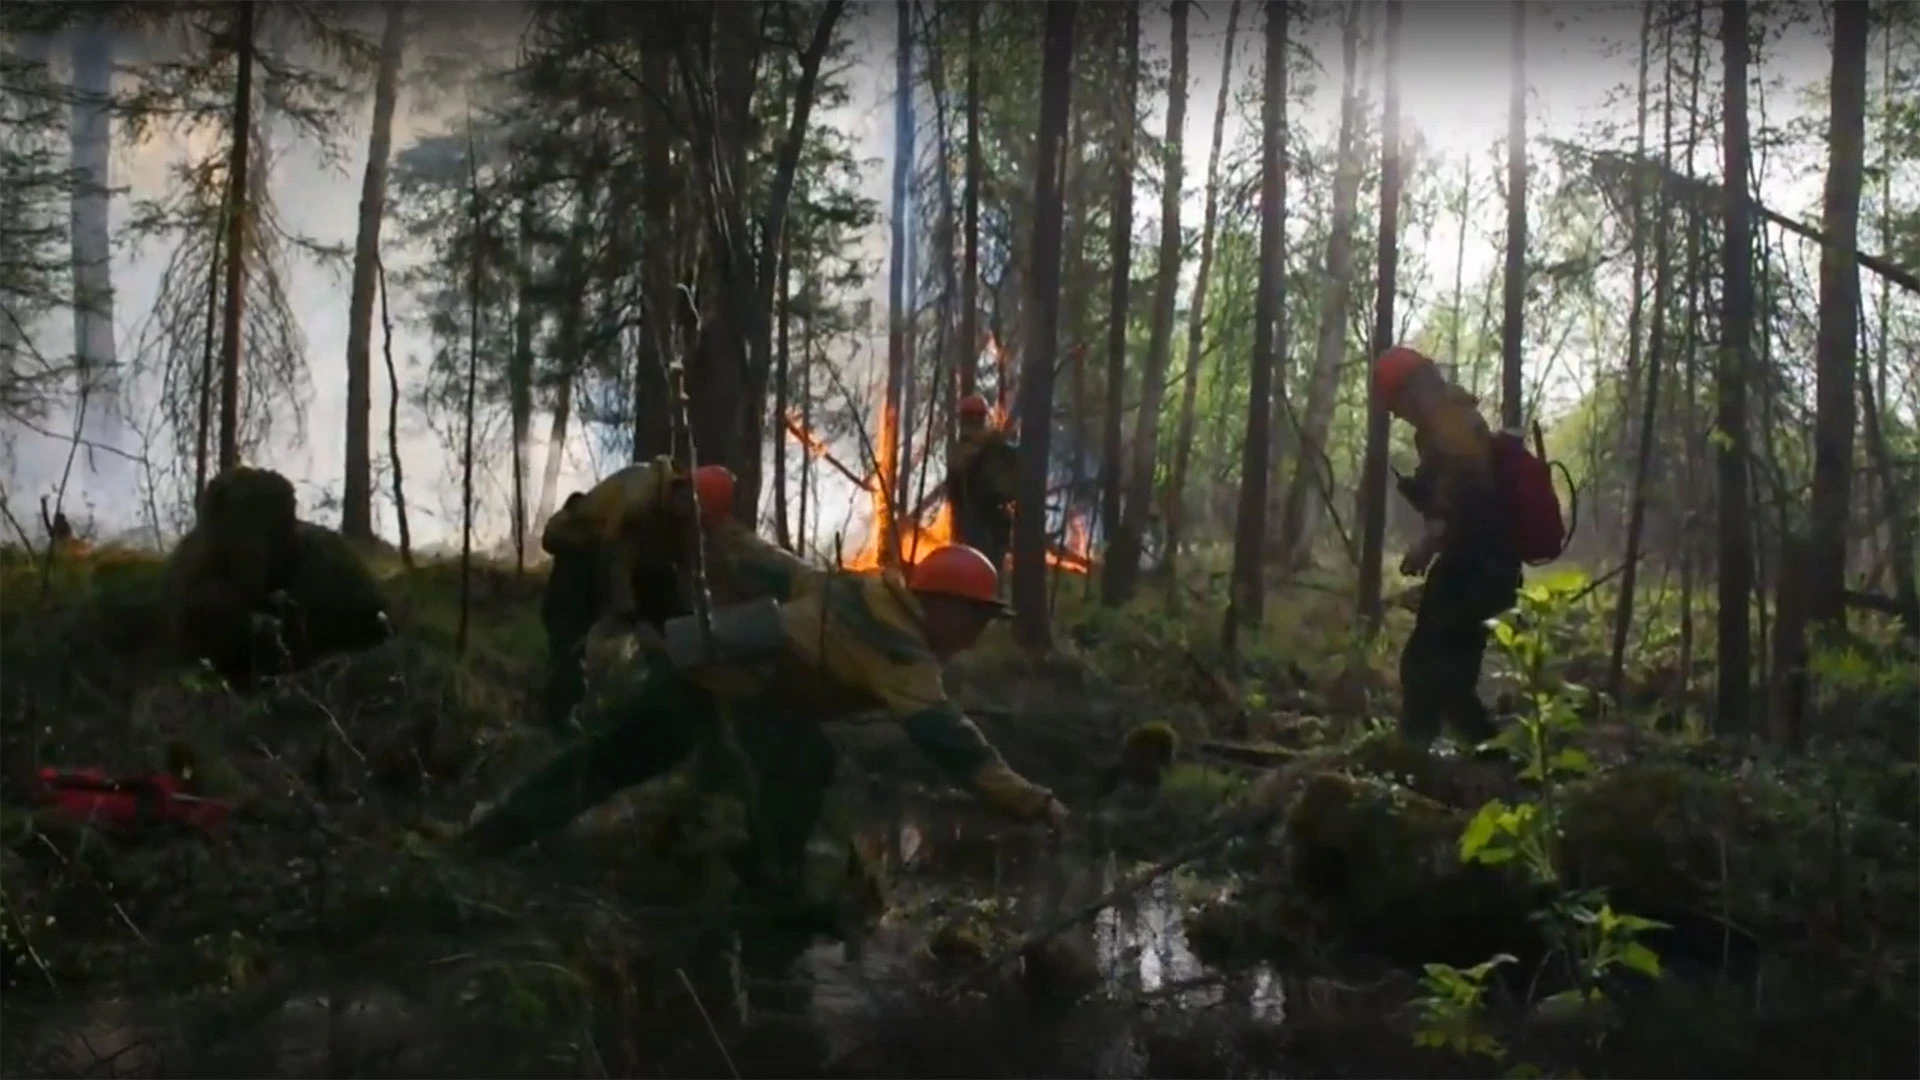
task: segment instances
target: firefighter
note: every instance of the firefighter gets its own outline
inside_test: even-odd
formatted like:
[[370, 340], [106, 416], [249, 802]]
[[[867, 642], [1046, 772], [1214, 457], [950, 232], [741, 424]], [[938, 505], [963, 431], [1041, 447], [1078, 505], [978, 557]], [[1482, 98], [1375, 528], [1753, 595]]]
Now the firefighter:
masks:
[[958, 402], [959, 435], [949, 455], [947, 490], [952, 507], [954, 526], [959, 540], [983, 552], [996, 569], [1003, 569], [1011, 535], [1016, 478], [1016, 451], [1003, 432], [990, 423], [988, 402], [979, 394], [969, 394]]
[[1460, 736], [1478, 745], [1498, 733], [1477, 689], [1488, 636], [1487, 621], [1514, 606], [1521, 581], [1521, 563], [1509, 539], [1509, 501], [1501, 488], [1491, 433], [1472, 395], [1449, 382], [1429, 357], [1398, 345], [1378, 358], [1373, 373], [1377, 395], [1392, 415], [1413, 426], [1418, 462], [1415, 474], [1400, 481], [1399, 489], [1423, 518], [1423, 533], [1399, 565], [1403, 574], [1424, 577], [1415, 626], [1401, 656], [1402, 732], [1413, 741], [1429, 743], [1449, 721]]
[[596, 633], [656, 633], [667, 619], [690, 612], [682, 568], [686, 565], [682, 486], [691, 486], [704, 522], [712, 525], [724, 520], [733, 498], [734, 478], [723, 466], [705, 466], [689, 474], [669, 458], [661, 457], [622, 468], [584, 493], [573, 493], [542, 530], [541, 547], [552, 559], [540, 609], [549, 649], [545, 710], [549, 726], [564, 727], [586, 689], [582, 667], [588, 639]]
[[590, 694], [580, 711], [590, 734], [539, 770], [471, 824], [465, 840], [476, 853], [504, 853], [550, 834], [624, 788], [663, 774], [689, 755], [723, 701], [756, 775], [761, 818], [769, 833], [754, 838], [756, 857], [745, 864], [750, 875], [768, 864], [788, 883], [796, 877], [835, 770], [835, 753], [819, 722], [882, 709], [947, 776], [1013, 818], [1063, 826], [1068, 812], [1052, 793], [1015, 773], [943, 690], [940, 664], [973, 644], [991, 620], [1004, 616], [995, 569], [979, 551], [959, 545], [937, 549], [907, 573], [833, 573], [812, 568], [762, 542], [748, 543], [744, 527], [728, 523], [714, 530], [713, 564], [719, 574], [743, 569], [777, 599], [777, 641], [763, 657], [683, 668], [633, 635], [599, 640], [589, 653]]

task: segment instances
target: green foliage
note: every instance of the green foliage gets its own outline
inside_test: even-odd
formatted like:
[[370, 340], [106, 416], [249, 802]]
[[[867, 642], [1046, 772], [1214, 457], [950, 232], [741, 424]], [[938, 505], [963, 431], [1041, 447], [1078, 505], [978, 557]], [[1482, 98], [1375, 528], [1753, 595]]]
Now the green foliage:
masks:
[[[1563, 784], [1595, 773], [1595, 761], [1570, 741], [1584, 724], [1575, 692], [1550, 672], [1548, 636], [1573, 591], [1556, 582], [1524, 588], [1515, 615], [1493, 622], [1494, 643], [1522, 677], [1526, 701], [1519, 718], [1491, 742], [1519, 766], [1519, 778], [1531, 786], [1534, 797], [1520, 802], [1490, 799], [1473, 814], [1457, 841], [1460, 861], [1493, 866], [1517, 863], [1537, 885], [1547, 888], [1547, 903], [1533, 915], [1549, 949], [1548, 960], [1560, 959], [1569, 985], [1536, 1003], [1536, 1015], [1557, 1020], [1578, 1019], [1592, 1026], [1596, 1043], [1618, 1019], [1604, 988], [1621, 971], [1656, 980], [1662, 975], [1659, 955], [1639, 938], [1643, 933], [1671, 928], [1666, 923], [1614, 910], [1602, 889], [1576, 889], [1568, 883], [1561, 850], [1566, 810]], [[1497, 1042], [1471, 1025], [1484, 999], [1478, 987], [1506, 955], [1466, 971], [1429, 964], [1426, 998], [1427, 1023], [1415, 1037], [1420, 1044], [1497, 1057], [1504, 1052]]]

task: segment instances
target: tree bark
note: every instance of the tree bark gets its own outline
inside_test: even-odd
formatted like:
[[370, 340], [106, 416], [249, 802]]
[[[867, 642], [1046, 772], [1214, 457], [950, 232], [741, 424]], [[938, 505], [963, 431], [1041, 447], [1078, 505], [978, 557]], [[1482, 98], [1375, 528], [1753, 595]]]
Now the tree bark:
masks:
[[1166, 134], [1164, 144], [1160, 245], [1149, 349], [1132, 443], [1126, 493], [1119, 524], [1107, 554], [1108, 584], [1118, 604], [1129, 602], [1137, 586], [1146, 527], [1152, 507], [1160, 420], [1170, 356], [1181, 255], [1180, 201], [1183, 178], [1184, 130], [1188, 75], [1188, 0], [1174, 0], [1171, 8], [1172, 59]]
[[1231, 572], [1232, 594], [1222, 632], [1230, 652], [1237, 647], [1240, 628], [1259, 628], [1264, 616], [1263, 566], [1267, 517], [1274, 371], [1285, 342], [1280, 339], [1279, 322], [1285, 302], [1285, 242], [1288, 117], [1289, 5], [1285, 0], [1269, 0], [1265, 5], [1265, 76], [1262, 109], [1262, 145], [1260, 257], [1249, 387], [1248, 416], [1242, 451], [1242, 475]]
[[1074, 25], [1077, 5], [1071, 0], [1046, 0], [1039, 137], [1035, 164], [1035, 216], [1030, 306], [1030, 333], [1020, 388], [1021, 414], [1028, 419], [1023, 431], [1014, 536], [1014, 570], [1015, 638], [1026, 649], [1043, 652], [1051, 647], [1046, 574], [1046, 515], [1055, 363], [1057, 352], [1063, 213], [1061, 186], [1072, 83]]
[[[1632, 622], [1647, 503], [1647, 490], [1657, 425], [1661, 364], [1665, 349], [1670, 279], [1670, 223], [1664, 189], [1647, 190], [1636, 186], [1632, 208], [1636, 275], [1634, 314], [1629, 324], [1636, 337], [1629, 354], [1637, 354], [1640, 307], [1637, 287], [1644, 264], [1638, 249], [1646, 231], [1646, 200], [1650, 195], [1655, 201], [1653, 220], [1655, 231], [1654, 281], [1651, 320], [1644, 379], [1644, 398], [1627, 517], [1624, 565], [1612, 634], [1607, 690], [1616, 702], [1623, 700], [1626, 641]], [[1645, 153], [1649, 63], [1655, 10], [1650, 4], [1643, 10], [1638, 83], [1638, 139], [1641, 154]], [[1672, 64], [1671, 34], [1669, 30], [1663, 110], [1662, 160], [1670, 163], [1673, 140]]]
[[1211, 144], [1209, 152], [1201, 243], [1194, 290], [1190, 302], [1187, 332], [1186, 365], [1174, 444], [1172, 468], [1164, 499], [1165, 549], [1165, 570], [1170, 579], [1176, 576], [1178, 554], [1184, 528], [1184, 508], [1195, 429], [1195, 412], [1199, 379], [1205, 348], [1204, 337], [1205, 313], [1215, 248], [1220, 182], [1219, 173], [1225, 123], [1230, 102], [1233, 52], [1241, 6], [1238, 0], [1234, 0], [1229, 10]]
[[[1509, 115], [1508, 152], [1507, 230], [1504, 275], [1502, 346], [1502, 426], [1517, 433], [1524, 426], [1524, 359], [1527, 227], [1527, 147], [1526, 102], [1527, 88], [1525, 57], [1526, 0], [1513, 0], [1511, 39], [1512, 84]], [[1380, 341], [1377, 347], [1391, 342]]]
[[254, 0], [239, 0], [235, 15], [235, 45], [237, 69], [228, 170], [232, 211], [227, 222], [225, 303], [221, 352], [221, 380], [218, 466], [221, 473], [238, 465], [239, 381], [243, 329], [246, 242], [254, 209], [247, 180], [250, 150], [254, 23]]
[[346, 363], [347, 387], [345, 446], [341, 532], [351, 538], [372, 540], [371, 393], [371, 337], [380, 233], [383, 221], [390, 150], [405, 27], [403, 3], [395, 0], [387, 8], [376, 80], [373, 113], [360, 202], [351, 290]]
[[[1102, 492], [1100, 521], [1103, 532], [1110, 536], [1118, 530], [1121, 517], [1122, 453], [1122, 416], [1126, 387], [1134, 170], [1134, 147], [1138, 116], [1140, 18], [1137, 3], [1125, 5], [1125, 41], [1122, 54], [1122, 84], [1119, 95], [1114, 158], [1114, 203], [1111, 216], [1110, 247], [1111, 271], [1108, 322], [1106, 398], [1102, 426]], [[1114, 563], [1109, 557], [1103, 569], [1101, 602], [1107, 606], [1121, 603]]]
[[664, 104], [671, 92], [674, 59], [670, 44], [657, 34], [649, 34], [641, 59], [641, 78], [646, 91], [640, 106], [646, 125], [641, 141], [642, 262], [643, 344], [635, 376], [635, 406], [634, 461], [645, 460], [672, 452], [671, 409], [667, 372], [672, 362], [673, 327], [679, 305], [675, 282], [673, 215], [676, 187], [671, 151], [671, 128]]
[[1362, 169], [1357, 145], [1361, 102], [1357, 83], [1361, 4], [1349, 4], [1342, 23], [1343, 93], [1326, 260], [1326, 273], [1316, 358], [1303, 415], [1299, 417], [1298, 456], [1282, 502], [1279, 543], [1287, 566], [1295, 566], [1310, 548], [1312, 536], [1310, 491], [1318, 483], [1332, 484], [1326, 473], [1326, 442], [1338, 390], [1340, 369], [1347, 340], [1347, 325], [1353, 268], [1353, 235]]
[[1747, 385], [1754, 315], [1754, 298], [1747, 89], [1750, 48], [1748, 4], [1743, 0], [1722, 0], [1722, 43], [1724, 62], [1723, 176], [1728, 177], [1723, 236], [1725, 268], [1720, 363], [1716, 376], [1716, 438], [1718, 501], [1717, 724], [1722, 732], [1744, 731], [1750, 726], [1751, 682], [1750, 601], [1752, 592], [1753, 558], [1748, 487], [1750, 435], [1747, 429]]
[[1811, 526], [1808, 546], [1806, 612], [1810, 625], [1842, 623], [1845, 615], [1847, 520], [1852, 501], [1858, 332], [1856, 317], [1860, 302], [1859, 267], [1855, 256], [1864, 161], [1868, 13], [1865, 4], [1839, 3], [1832, 8], [1834, 40], [1830, 88], [1829, 161], [1824, 198], [1823, 229], [1830, 242], [1821, 247], [1820, 296], [1816, 352], [1817, 376]]
[[981, 20], [985, 3], [966, 4], [967, 20], [966, 102], [967, 122], [964, 209], [964, 274], [962, 283], [958, 391], [963, 396], [974, 392], [979, 357], [983, 346], [979, 328], [979, 218], [980, 192], [984, 170], [981, 142], [981, 97], [980, 84]]
[[[126, 442], [126, 388], [120, 376], [115, 343], [110, 223], [114, 39], [107, 26], [82, 14], [82, 24], [73, 29], [70, 54], [74, 91], [70, 114], [70, 160], [73, 171], [70, 228], [73, 287], [74, 353], [78, 369], [78, 398], [82, 408], [82, 436], [95, 445], [117, 446]], [[116, 502], [134, 497], [128, 462], [114, 454], [85, 454], [92, 498], [99, 503]]]
[[[1399, 149], [1399, 69], [1403, 7], [1400, 0], [1389, 0], [1386, 10], [1385, 96], [1382, 127], [1382, 176], [1378, 257], [1376, 319], [1370, 352], [1375, 358], [1392, 345], [1395, 333], [1394, 312], [1397, 287], [1398, 221], [1402, 182]], [[1389, 416], [1369, 377], [1367, 432], [1359, 504], [1362, 535], [1358, 611], [1370, 634], [1377, 631], [1383, 616], [1382, 581], [1388, 462]]]
[[776, 541], [783, 549], [794, 551], [793, 535], [789, 527], [787, 449], [788, 443], [786, 419], [789, 409], [791, 296], [788, 243], [783, 239], [781, 260], [779, 265], [778, 304], [775, 315], [777, 322], [777, 343], [774, 414], [777, 422], [773, 457], [774, 517]]
[[884, 566], [896, 565], [900, 556], [898, 531], [895, 516], [901, 434], [911, 426], [901, 415], [908, 372], [908, 354], [912, 320], [907, 301], [909, 208], [914, 148], [914, 118], [912, 102], [911, 0], [897, 0], [896, 87], [888, 295], [889, 327], [886, 379], [880, 429], [873, 434], [878, 483], [883, 493], [873, 526], [881, 535], [880, 556]]

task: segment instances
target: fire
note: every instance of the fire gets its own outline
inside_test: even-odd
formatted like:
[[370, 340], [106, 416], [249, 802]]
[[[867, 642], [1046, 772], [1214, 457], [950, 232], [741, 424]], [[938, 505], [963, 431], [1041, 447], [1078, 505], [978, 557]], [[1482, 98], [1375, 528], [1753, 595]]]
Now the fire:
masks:
[[[877, 469], [862, 477], [833, 456], [823, 440], [806, 428], [796, 413], [791, 412], [784, 418], [787, 429], [810, 455], [826, 462], [850, 480], [867, 491], [873, 526], [859, 551], [842, 557], [842, 568], [857, 571], [878, 570], [893, 560], [883, 558], [890, 532], [898, 535], [899, 562], [911, 565], [923, 554], [958, 541], [951, 505], [943, 496], [917, 513], [909, 509], [897, 514], [890, 497], [898, 458], [898, 429], [884, 404], [874, 446]], [[1056, 549], [1046, 552], [1047, 565], [1068, 573], [1087, 574], [1092, 564], [1090, 535], [1084, 513], [1069, 514], [1065, 536]], [[1007, 402], [1003, 394], [993, 416], [996, 424], [1004, 424]], [[1004, 372], [1006, 358], [996, 342], [989, 339]], [[1010, 565], [1001, 567], [1002, 573], [1010, 572]]]

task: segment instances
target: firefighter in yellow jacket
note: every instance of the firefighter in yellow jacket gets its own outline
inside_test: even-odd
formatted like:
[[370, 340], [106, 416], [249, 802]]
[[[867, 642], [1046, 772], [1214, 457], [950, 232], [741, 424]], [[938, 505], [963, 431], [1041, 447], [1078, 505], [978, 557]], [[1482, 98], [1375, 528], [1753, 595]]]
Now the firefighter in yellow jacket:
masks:
[[684, 508], [689, 488], [705, 522], [711, 525], [724, 520], [733, 498], [734, 481], [729, 469], [708, 465], [690, 473], [666, 456], [620, 469], [584, 493], [574, 493], [548, 521], [541, 539], [542, 549], [552, 558], [540, 609], [549, 652], [544, 709], [549, 726], [564, 727], [585, 691], [583, 668], [587, 640], [597, 627], [612, 633], [659, 629], [665, 620], [692, 610], [680, 568], [686, 566]]
[[950, 453], [946, 487], [957, 537], [985, 554], [996, 570], [1003, 568], [1010, 541], [1018, 454], [1004, 432], [990, 422], [990, 409], [985, 397], [971, 393], [958, 402], [959, 435]]
[[600, 637], [589, 651], [589, 695], [580, 712], [590, 735], [537, 771], [469, 827], [467, 841], [479, 853], [505, 852], [550, 834], [613, 794], [666, 772], [688, 756], [724, 700], [757, 778], [761, 816], [771, 834], [755, 839], [784, 877], [796, 874], [834, 772], [834, 751], [818, 722], [879, 709], [952, 780], [1013, 818], [1063, 825], [1068, 811], [1050, 792], [1015, 773], [944, 691], [940, 663], [974, 644], [991, 620], [1004, 615], [995, 569], [978, 550], [955, 545], [932, 552], [903, 576], [896, 573], [834, 573], [811, 568], [730, 521], [709, 531], [710, 571], [733, 596], [759, 591], [777, 601], [777, 642], [761, 656], [686, 665], [635, 638]]

